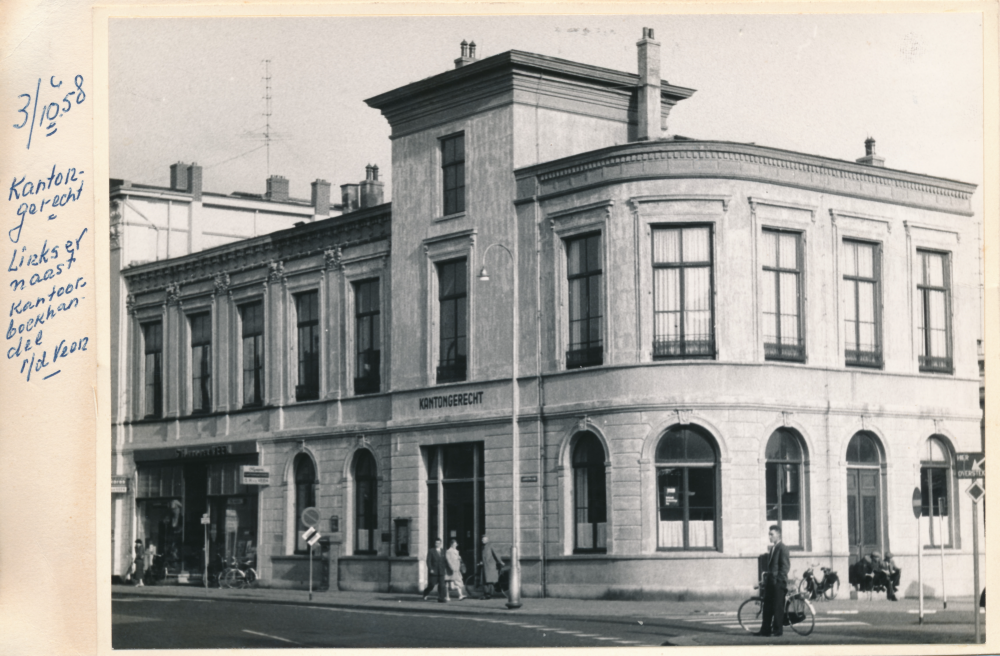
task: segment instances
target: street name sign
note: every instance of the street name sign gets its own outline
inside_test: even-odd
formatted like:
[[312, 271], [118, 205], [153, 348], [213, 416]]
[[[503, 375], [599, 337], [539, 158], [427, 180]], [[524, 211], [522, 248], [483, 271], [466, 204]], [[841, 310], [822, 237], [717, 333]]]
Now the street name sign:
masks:
[[968, 453], [956, 453], [956, 474], [958, 479], [970, 479], [983, 478], [985, 475], [985, 453], [981, 452], [972, 452]]
[[981, 483], [977, 480], [978, 481], [974, 481], [966, 491], [973, 500], [978, 503], [982, 498], [985, 494], [985, 489]]
[[200, 524], [206, 525], [211, 524], [210, 515], [206, 513], [201, 516]]

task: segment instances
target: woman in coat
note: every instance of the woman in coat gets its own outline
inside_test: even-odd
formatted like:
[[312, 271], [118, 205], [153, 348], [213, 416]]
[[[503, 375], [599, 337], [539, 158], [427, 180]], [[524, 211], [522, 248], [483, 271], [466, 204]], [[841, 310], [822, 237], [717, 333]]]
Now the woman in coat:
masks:
[[489, 538], [485, 534], [482, 538], [483, 549], [482, 550], [482, 558], [484, 581], [484, 598], [489, 599], [492, 597], [494, 588], [499, 579], [499, 572], [498, 568], [502, 568], [504, 564], [503, 560], [497, 555], [493, 547], [489, 542]]
[[449, 548], [446, 553], [446, 559], [450, 572], [446, 575], [446, 579], [449, 590], [456, 590], [459, 595], [459, 600], [463, 600], [467, 597], [465, 587], [463, 581], [463, 571], [462, 560], [458, 550], [458, 545], [457, 540], [451, 539]]
[[133, 575], [133, 580], [137, 586], [144, 586], [143, 580], [145, 565], [144, 561], [145, 553], [142, 539], [136, 539], [134, 547], [134, 563], [135, 569]]

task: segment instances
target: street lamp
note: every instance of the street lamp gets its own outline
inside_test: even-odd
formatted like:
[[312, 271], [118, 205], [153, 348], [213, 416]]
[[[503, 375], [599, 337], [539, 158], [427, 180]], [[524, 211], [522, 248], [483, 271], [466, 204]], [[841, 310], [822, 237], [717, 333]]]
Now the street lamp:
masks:
[[478, 280], [488, 282], [489, 278], [485, 264], [487, 255], [492, 248], [497, 247], [506, 252], [510, 259], [512, 270], [512, 372], [511, 376], [512, 388], [512, 530], [511, 567], [509, 585], [509, 599], [506, 605], [510, 609], [521, 608], [521, 583], [519, 558], [520, 524], [519, 432], [518, 425], [519, 395], [517, 376], [519, 334], [518, 311], [518, 272], [515, 257], [507, 247], [498, 242], [491, 245], [484, 251], [482, 258], [483, 265]]

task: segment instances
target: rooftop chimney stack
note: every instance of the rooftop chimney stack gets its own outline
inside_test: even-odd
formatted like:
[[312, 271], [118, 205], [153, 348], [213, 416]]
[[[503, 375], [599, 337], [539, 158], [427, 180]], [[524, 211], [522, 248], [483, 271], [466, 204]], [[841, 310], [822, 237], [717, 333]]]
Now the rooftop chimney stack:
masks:
[[475, 61], [476, 60], [475, 53], [476, 46], [474, 41], [470, 43], [464, 40], [461, 43], [461, 56], [454, 61], [455, 65], [455, 68], [459, 68]]
[[289, 182], [285, 177], [278, 175], [271, 175], [267, 181], [267, 186], [266, 199], [273, 201], [287, 201], [289, 198]]
[[189, 167], [186, 163], [180, 162], [170, 165], [170, 189], [176, 191], [188, 191], [188, 179]]
[[637, 108], [638, 114], [638, 120], [637, 141], [661, 139], [662, 135], [661, 101], [660, 52], [660, 43], [654, 40], [654, 30], [650, 28], [643, 28], [643, 37], [637, 44], [638, 51], [639, 83]]
[[884, 167], [885, 158], [876, 156], [875, 151], [875, 139], [869, 136], [865, 141], [865, 157], [859, 158], [855, 161], [860, 164], [877, 167]]
[[359, 209], [359, 184], [355, 183], [351, 183], [341, 185], [342, 213], [347, 213]]
[[194, 161], [187, 169], [187, 189], [192, 195], [193, 200], [200, 201], [202, 197], [202, 176], [203, 168]]
[[366, 168], [366, 179], [360, 183], [360, 207], [363, 208], [371, 207], [382, 204], [384, 197], [384, 182], [378, 180], [378, 165], [368, 165]]
[[316, 216], [329, 216], [330, 210], [330, 198], [331, 184], [324, 180], [318, 179], [311, 184], [311, 202]]

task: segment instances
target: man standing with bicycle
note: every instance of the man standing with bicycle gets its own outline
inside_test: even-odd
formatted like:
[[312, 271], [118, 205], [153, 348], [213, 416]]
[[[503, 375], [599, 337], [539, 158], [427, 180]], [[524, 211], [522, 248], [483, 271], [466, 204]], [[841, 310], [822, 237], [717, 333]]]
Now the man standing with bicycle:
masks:
[[769, 528], [769, 539], [771, 546], [769, 550], [763, 582], [764, 587], [763, 596], [762, 624], [760, 630], [752, 635], [759, 636], [783, 636], [784, 608], [787, 589], [787, 582], [790, 565], [789, 552], [788, 548], [781, 540], [781, 527], [772, 524]]

